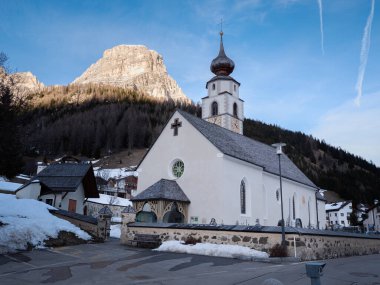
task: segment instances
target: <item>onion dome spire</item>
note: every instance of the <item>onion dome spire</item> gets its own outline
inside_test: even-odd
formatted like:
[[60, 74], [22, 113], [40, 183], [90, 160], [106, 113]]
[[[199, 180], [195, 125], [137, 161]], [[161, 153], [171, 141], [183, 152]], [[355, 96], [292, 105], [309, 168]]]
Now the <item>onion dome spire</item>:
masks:
[[223, 31], [221, 31], [220, 34], [220, 48], [218, 56], [216, 58], [212, 60], [210, 68], [211, 72], [218, 76], [226, 76], [230, 75], [233, 71], [235, 66], [234, 62], [229, 58], [226, 55], [224, 50], [223, 41]]

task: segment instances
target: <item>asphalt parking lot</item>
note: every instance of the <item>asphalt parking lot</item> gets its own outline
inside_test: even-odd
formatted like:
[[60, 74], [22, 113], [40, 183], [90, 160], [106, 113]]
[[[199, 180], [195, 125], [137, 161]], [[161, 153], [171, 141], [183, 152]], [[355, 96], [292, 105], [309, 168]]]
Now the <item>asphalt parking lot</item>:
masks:
[[[90, 244], [50, 249], [37, 250], [6, 255], [0, 255], [0, 284], [142, 284], [262, 284], [265, 280], [272, 278], [280, 280], [284, 285], [291, 284], [299, 285], [310, 284], [310, 279], [306, 276], [305, 263], [289, 263], [277, 264], [245, 261], [233, 259], [181, 254], [155, 252], [150, 250], [131, 248], [119, 244], [119, 240], [113, 239], [103, 244]], [[324, 285], [369, 284], [380, 284], [380, 254], [343, 258], [325, 261], [327, 264], [320, 282]]]

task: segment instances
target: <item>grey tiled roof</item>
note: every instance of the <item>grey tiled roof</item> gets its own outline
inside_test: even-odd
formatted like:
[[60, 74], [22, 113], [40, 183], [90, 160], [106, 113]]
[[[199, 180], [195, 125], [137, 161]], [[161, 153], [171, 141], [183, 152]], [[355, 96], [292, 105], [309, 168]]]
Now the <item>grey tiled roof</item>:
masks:
[[38, 180], [52, 190], [61, 191], [75, 191], [82, 181], [82, 180], [91, 166], [90, 164], [78, 164], [67, 163], [63, 164], [59, 164], [49, 165], [38, 174], [34, 179]]
[[135, 209], [133, 208], [135, 207], [133, 207], [129, 205], [127, 206], [123, 209], [122, 213], [136, 213]]
[[191, 202], [186, 195], [177, 183], [176, 181], [164, 179], [162, 179], [157, 182], [139, 194], [135, 197], [130, 200], [133, 201], [157, 200], [165, 200], [185, 202]]
[[106, 206], [104, 207], [98, 211], [98, 214], [107, 215], [111, 215], [113, 214], [111, 210], [110, 210], [108, 206]]
[[[278, 157], [274, 148], [273, 147], [257, 141], [236, 133], [214, 124], [208, 122], [183, 111], [179, 110], [177, 111], [184, 117], [204, 136], [216, 147], [224, 154], [262, 167], [264, 171], [277, 175], [279, 175], [279, 164]], [[297, 166], [285, 155], [281, 155], [281, 164], [282, 176], [291, 180], [316, 188], [318, 188], [309, 178], [305, 176], [303, 172], [297, 168]]]

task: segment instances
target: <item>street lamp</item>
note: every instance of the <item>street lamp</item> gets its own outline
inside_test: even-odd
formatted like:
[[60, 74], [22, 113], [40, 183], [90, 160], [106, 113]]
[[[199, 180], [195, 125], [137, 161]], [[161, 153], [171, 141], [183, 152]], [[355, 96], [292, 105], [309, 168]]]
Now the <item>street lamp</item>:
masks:
[[285, 228], [284, 224], [283, 205], [283, 200], [282, 183], [281, 164], [281, 156], [283, 153], [281, 148], [287, 145], [284, 143], [276, 143], [271, 145], [276, 148], [276, 154], [278, 155], [279, 165], [280, 186], [281, 204], [281, 222], [282, 238], [281, 243], [284, 247], [285, 245]]

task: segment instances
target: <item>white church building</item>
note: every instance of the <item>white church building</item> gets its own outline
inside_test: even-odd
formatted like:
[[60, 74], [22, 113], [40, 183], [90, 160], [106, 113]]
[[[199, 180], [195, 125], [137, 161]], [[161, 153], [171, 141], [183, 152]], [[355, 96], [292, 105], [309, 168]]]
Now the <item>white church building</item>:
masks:
[[[258, 224], [269, 226], [277, 226], [281, 220], [281, 201], [279, 159], [275, 148], [244, 136], [243, 133], [244, 101], [239, 98], [240, 83], [230, 76], [234, 68], [234, 62], [225, 55], [221, 31], [220, 51], [218, 56], [212, 61], [210, 69], [216, 75], [206, 83], [207, 96], [202, 99], [202, 119], [179, 110], [174, 113], [153, 145], [142, 160], [137, 169], [139, 177], [136, 195], [132, 200], [137, 213], [136, 222], [214, 223], [229, 225], [241, 224], [246, 225]], [[318, 187], [302, 173], [286, 155], [281, 155], [281, 165], [284, 219], [285, 225], [316, 228], [325, 223], [324, 203], [318, 192]]]

